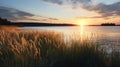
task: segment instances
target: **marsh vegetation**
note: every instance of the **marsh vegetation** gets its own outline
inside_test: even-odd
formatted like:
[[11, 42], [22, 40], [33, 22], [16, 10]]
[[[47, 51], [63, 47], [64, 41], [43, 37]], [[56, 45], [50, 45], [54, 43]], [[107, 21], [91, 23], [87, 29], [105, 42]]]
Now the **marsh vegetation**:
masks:
[[76, 40], [78, 41], [72, 40], [69, 42], [65, 43], [64, 41], [64, 37], [62, 33], [55, 32], [51, 31], [43, 31], [23, 30], [15, 30], [13, 31], [1, 29], [0, 34], [0, 66], [3, 67], [120, 67], [120, 53], [118, 52], [114, 52], [114, 50], [111, 54], [107, 55], [105, 51], [101, 48], [100, 49], [96, 42], [90, 42], [86, 40], [81, 42], [82, 41]]

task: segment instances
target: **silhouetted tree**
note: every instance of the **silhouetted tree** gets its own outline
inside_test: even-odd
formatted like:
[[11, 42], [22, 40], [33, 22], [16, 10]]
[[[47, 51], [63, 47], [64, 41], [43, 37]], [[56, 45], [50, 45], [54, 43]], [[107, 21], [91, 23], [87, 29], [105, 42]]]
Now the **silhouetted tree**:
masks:
[[11, 22], [6, 19], [4, 19], [0, 17], [0, 25], [4, 25], [11, 24], [9, 23]]

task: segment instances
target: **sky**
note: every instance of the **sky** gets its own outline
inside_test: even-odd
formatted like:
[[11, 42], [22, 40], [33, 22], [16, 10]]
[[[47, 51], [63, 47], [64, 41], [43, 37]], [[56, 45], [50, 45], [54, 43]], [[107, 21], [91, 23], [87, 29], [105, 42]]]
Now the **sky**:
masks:
[[113, 23], [120, 24], [120, 0], [0, 0], [0, 17], [6, 18], [11, 21], [16, 22], [33, 22], [50, 23], [70, 23], [75, 24], [92, 25], [97, 25], [103, 23]]

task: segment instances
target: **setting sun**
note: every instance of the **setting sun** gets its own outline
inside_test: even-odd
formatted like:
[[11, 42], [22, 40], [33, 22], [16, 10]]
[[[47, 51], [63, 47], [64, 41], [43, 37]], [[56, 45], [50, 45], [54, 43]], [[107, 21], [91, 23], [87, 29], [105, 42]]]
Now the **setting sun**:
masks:
[[84, 20], [78, 20], [77, 23], [77, 25], [84, 26], [82, 25], [86, 25], [86, 21]]

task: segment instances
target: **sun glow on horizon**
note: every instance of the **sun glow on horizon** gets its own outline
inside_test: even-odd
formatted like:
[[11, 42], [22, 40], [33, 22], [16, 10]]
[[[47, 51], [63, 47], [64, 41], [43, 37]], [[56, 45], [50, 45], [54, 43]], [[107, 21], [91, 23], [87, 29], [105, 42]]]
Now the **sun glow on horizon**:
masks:
[[77, 25], [83, 26], [88, 25], [85, 23], [88, 23], [84, 20], [77, 20]]

